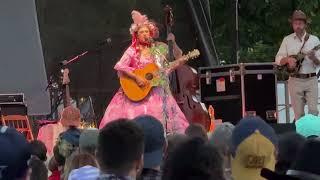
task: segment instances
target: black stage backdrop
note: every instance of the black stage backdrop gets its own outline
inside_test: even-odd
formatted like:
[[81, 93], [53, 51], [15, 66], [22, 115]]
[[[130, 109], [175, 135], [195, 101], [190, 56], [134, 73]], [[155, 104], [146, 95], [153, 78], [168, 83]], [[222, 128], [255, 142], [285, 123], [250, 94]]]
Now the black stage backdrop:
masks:
[[[106, 107], [119, 87], [118, 79], [113, 67], [119, 59], [124, 51], [131, 43], [131, 38], [129, 32], [129, 28], [132, 22], [131, 17], [131, 10], [136, 9], [148, 15], [148, 17], [158, 22], [163, 38], [165, 30], [163, 25], [163, 8], [167, 3], [173, 7], [175, 19], [174, 32], [176, 36], [176, 40], [183, 50], [187, 51], [196, 47], [196, 38], [194, 37], [193, 24], [191, 20], [191, 15], [185, 0], [168, 1], [160, 0], [66, 0], [56, 0], [52, 1], [36, 0], [36, 4], [42, 44], [48, 77], [52, 74], [58, 73], [59, 69], [58, 63], [82, 52], [86, 50], [96, 49], [97, 50], [83, 57], [77, 62], [69, 65], [71, 81], [71, 95], [75, 98], [91, 96], [96, 114], [99, 120], [103, 114]], [[103, 45], [99, 45], [100, 41], [108, 40]], [[200, 65], [201, 63], [192, 63]]]

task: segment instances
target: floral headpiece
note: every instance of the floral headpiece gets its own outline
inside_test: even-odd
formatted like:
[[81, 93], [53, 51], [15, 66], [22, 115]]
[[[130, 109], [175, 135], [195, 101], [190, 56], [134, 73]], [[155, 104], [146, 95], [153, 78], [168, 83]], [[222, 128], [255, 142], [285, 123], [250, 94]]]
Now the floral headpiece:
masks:
[[139, 12], [135, 10], [134, 9], [131, 13], [133, 21], [133, 25], [132, 23], [130, 29], [130, 34], [134, 37], [136, 32], [138, 31], [139, 27], [143, 26], [147, 26], [149, 28], [151, 35], [152, 38], [158, 38], [159, 34], [159, 31], [155, 23], [149, 20], [147, 16], [145, 15], [143, 15]]

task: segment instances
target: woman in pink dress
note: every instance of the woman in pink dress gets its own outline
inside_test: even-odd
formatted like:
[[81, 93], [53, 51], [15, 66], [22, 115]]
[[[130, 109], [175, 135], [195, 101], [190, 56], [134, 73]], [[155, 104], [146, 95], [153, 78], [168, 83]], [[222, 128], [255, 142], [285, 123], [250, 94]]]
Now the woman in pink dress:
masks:
[[[179, 63], [175, 64], [174, 67], [169, 68], [165, 68], [166, 61], [165, 57], [167, 54], [167, 48], [166, 44], [158, 42], [154, 42], [152, 38], [157, 38], [159, 33], [157, 28], [154, 23], [148, 20], [147, 16], [141, 14], [137, 11], [132, 11], [132, 18], [134, 22], [131, 26], [130, 31], [132, 38], [132, 44], [124, 53], [120, 60], [115, 65], [114, 69], [118, 71], [119, 76], [125, 75], [136, 81], [139, 86], [145, 86], [146, 81], [132, 73], [133, 70], [139, 69], [150, 63], [156, 63], [163, 71], [162, 81], [161, 85], [152, 89], [148, 96], [141, 101], [135, 102], [128, 99], [121, 88], [120, 88], [111, 101], [106, 110], [103, 118], [100, 124], [100, 129], [104, 127], [109, 122], [121, 118], [125, 118], [132, 119], [141, 115], [149, 115], [153, 116], [162, 122], [167, 133], [183, 133], [188, 125], [186, 118], [177, 104], [174, 98], [171, 94], [169, 86], [168, 74], [175, 68], [181, 64]], [[174, 40], [174, 36], [170, 34], [167, 39], [173, 40], [173, 53], [176, 59], [182, 57], [182, 52], [176, 44]]]

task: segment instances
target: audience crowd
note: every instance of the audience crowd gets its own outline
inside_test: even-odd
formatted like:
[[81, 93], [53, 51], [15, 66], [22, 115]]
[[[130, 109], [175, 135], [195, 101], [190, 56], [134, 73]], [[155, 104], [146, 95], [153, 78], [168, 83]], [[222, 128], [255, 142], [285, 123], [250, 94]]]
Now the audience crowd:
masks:
[[[141, 116], [134, 119], [119, 119], [109, 123], [103, 129], [80, 129], [80, 111], [73, 107], [69, 107], [64, 110], [60, 121], [55, 125], [48, 125], [60, 131], [43, 131], [49, 127], [44, 127], [36, 140], [28, 142], [23, 135], [12, 128], [0, 125], [0, 180], [136, 180], [261, 180], [320, 180], [320, 118], [312, 115], [305, 115], [295, 123], [296, 131], [276, 134], [273, 128], [260, 117], [245, 117], [236, 125], [226, 122], [217, 125], [213, 131], [209, 133], [199, 124], [192, 124], [186, 129], [184, 134], [166, 134], [161, 121], [150, 116]], [[43, 133], [51, 133], [56, 141], [47, 143]]]

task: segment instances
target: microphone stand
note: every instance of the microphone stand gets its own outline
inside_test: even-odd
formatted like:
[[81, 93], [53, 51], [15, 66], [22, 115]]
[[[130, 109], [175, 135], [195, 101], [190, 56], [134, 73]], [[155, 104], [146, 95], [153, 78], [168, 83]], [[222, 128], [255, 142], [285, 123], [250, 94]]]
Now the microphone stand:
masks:
[[[110, 44], [112, 39], [108, 38], [107, 39], [98, 43], [96, 48], [88, 50], [85, 50], [78, 54], [71, 57], [70, 59], [64, 60], [59, 63], [61, 66], [62, 67], [61, 70], [65, 69], [66, 66], [76, 62], [80, 60], [82, 57], [92, 53], [94, 53], [101, 50], [101, 47], [105, 45], [106, 44]], [[52, 105], [51, 109], [53, 109], [49, 115], [48, 114], [48, 118], [49, 116], [53, 117], [56, 112], [57, 114], [57, 109], [62, 100], [63, 95], [63, 91], [59, 88], [59, 91], [62, 92], [62, 93], [58, 93], [58, 97], [56, 98], [55, 98], [51, 96], [51, 107]], [[51, 89], [57, 89], [58, 87], [57, 85], [57, 87], [54, 85], [55, 83], [52, 78], [54, 76], [50, 75], [48, 85], [46, 88], [46, 91]], [[56, 100], [55, 102], [52, 102], [53, 99], [57, 99]]]
[[74, 63], [80, 60], [81, 58], [82, 57], [88, 54], [95, 52], [100, 51], [100, 48], [106, 44], [110, 44], [112, 39], [108, 38], [107, 39], [101, 42], [99, 42], [97, 48], [92, 49], [90, 50], [86, 50], [70, 58], [71, 59], [63, 60], [64, 61], [60, 62], [60, 65], [65, 66], [69, 65], [70, 64]]
[[81, 53], [77, 55], [76, 55], [70, 59], [69, 60], [65, 60], [60, 63], [61, 65], [65, 66], [72, 63], [77, 61], [83, 56], [89, 53], [89, 51], [85, 51]]

